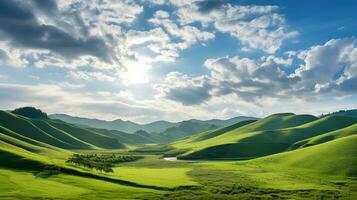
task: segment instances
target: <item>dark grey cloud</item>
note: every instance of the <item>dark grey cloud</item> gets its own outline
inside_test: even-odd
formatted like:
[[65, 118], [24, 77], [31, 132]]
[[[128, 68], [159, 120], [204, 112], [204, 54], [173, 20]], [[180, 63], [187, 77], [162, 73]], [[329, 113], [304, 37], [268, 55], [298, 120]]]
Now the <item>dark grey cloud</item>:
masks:
[[55, 1], [43, 1], [35, 0], [30, 2], [10, 0], [2, 0], [0, 3], [0, 29], [13, 46], [20, 48], [39, 49], [45, 49], [69, 59], [70, 59], [83, 55], [91, 55], [99, 58], [107, 62], [111, 62], [110, 54], [111, 56], [110, 48], [108, 47], [103, 39], [95, 37], [74, 37], [71, 33], [52, 25], [47, 25], [39, 23], [36, 16], [36, 8], [45, 12], [50, 16], [56, 17], [54, 13], [57, 11], [57, 6]]
[[192, 86], [194, 87], [178, 88], [173, 88], [167, 93], [166, 94], [166, 98], [176, 101], [180, 102], [184, 105], [195, 105], [200, 104], [211, 98], [211, 96], [209, 93], [209, 87], [208, 87]]
[[226, 0], [205, 0], [201, 1], [198, 1], [194, 3], [198, 6], [198, 11], [202, 13], [208, 13], [214, 10], [221, 8], [222, 5], [226, 3]]
[[55, 15], [58, 11], [57, 3], [56, 0], [32, 0], [34, 6], [40, 11], [48, 15]]

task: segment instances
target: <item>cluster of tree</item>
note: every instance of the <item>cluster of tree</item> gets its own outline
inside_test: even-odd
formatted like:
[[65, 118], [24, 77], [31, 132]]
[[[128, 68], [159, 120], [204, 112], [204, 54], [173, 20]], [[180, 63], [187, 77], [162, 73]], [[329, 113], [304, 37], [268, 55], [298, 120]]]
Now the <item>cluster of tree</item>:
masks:
[[66, 162], [68, 163], [80, 166], [91, 169], [94, 169], [101, 172], [107, 172], [105, 173], [113, 172], [113, 168], [115, 164], [125, 162], [135, 161], [142, 158], [142, 156], [123, 155], [107, 154], [84, 154], [86, 155], [78, 154], [73, 154]]
[[26, 117], [30, 118], [41, 119], [49, 119], [46, 113], [40, 110], [33, 107], [21, 107], [23, 108], [18, 108], [12, 111], [12, 113]]
[[324, 114], [322, 114], [321, 117], [330, 116], [328, 115], [333, 115], [348, 116], [357, 117], [357, 109], [353, 109], [349, 110], [338, 110], [340, 111]]

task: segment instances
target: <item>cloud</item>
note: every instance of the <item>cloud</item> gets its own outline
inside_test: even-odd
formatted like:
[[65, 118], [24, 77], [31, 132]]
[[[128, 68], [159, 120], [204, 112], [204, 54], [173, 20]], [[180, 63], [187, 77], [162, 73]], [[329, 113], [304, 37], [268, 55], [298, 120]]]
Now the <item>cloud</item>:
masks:
[[144, 11], [144, 7], [140, 5], [135, 1], [129, 0], [123, 0], [119, 1], [115, 0], [96, 0], [92, 1], [78, 0], [68, 0], [64, 1], [59, 1], [59, 6], [61, 10], [66, 10], [70, 12], [80, 12], [83, 17], [84, 21], [91, 25], [91, 29], [105, 29], [109, 28], [113, 25], [117, 27], [122, 24], [130, 24], [136, 21], [138, 15]]
[[210, 88], [210, 84], [206, 81], [204, 76], [192, 78], [188, 76], [178, 72], [172, 72], [167, 75], [163, 84], [156, 85], [156, 89], [160, 90], [161, 96], [176, 101], [180, 102], [185, 105], [194, 105], [199, 104], [212, 97], [209, 93]]
[[282, 45], [285, 40], [295, 37], [298, 33], [295, 31], [286, 31], [285, 19], [282, 15], [278, 14], [279, 6], [248, 6], [232, 5], [223, 1], [213, 1], [209, 0], [205, 1], [190, 2], [173, 0], [170, 2], [178, 7], [177, 14], [182, 25], [192, 24], [196, 22], [200, 23], [205, 27], [212, 26], [217, 30], [221, 32], [230, 34], [233, 37], [239, 39], [239, 40], [243, 46], [242, 50], [254, 50], [258, 49], [271, 54], [275, 53]]
[[[182, 26], [179, 25], [169, 18], [168, 12], [162, 10], [158, 10], [153, 17], [147, 21], [156, 27], [160, 27], [164, 28], [167, 33], [171, 36], [169, 41], [166, 41], [166, 43], [154, 44], [149, 45], [148, 48], [153, 52], [161, 54], [161, 56], [165, 57], [167, 61], [174, 61], [178, 57], [181, 50], [186, 49], [195, 44], [199, 42], [204, 42], [215, 38], [215, 34], [205, 31], [203, 31], [193, 26], [188, 25]], [[159, 36], [164, 34], [155, 34]], [[178, 42], [174, 41], [178, 39], [180, 40]], [[168, 38], [167, 37], [160, 37], [162, 38]], [[160, 57], [156, 58], [160, 60]]]
[[58, 8], [56, 0], [45, 0], [47, 1], [39, 0], [31, 0], [36, 8], [42, 12], [46, 13], [48, 15], [53, 15], [57, 13], [58, 12]]
[[279, 102], [282, 100], [300, 100], [304, 101], [328, 98], [336, 98], [356, 94], [357, 90], [356, 82], [357, 78], [357, 40], [354, 38], [332, 39], [322, 45], [314, 46], [307, 50], [300, 52], [300, 55], [296, 55], [295, 59], [301, 59], [302, 64], [292, 73], [288, 74], [283, 70], [287, 67], [292, 67], [292, 53], [287, 59], [271, 56], [264, 56], [259, 59], [255, 60], [247, 58], [233, 57], [223, 57], [215, 59], [209, 59], [205, 61], [204, 65], [209, 71], [209, 76], [190, 77], [184, 74], [176, 73], [168, 75], [165, 81], [159, 88], [166, 98], [179, 102], [185, 105], [201, 104], [213, 98], [218, 98], [233, 94], [242, 101], [249, 102], [258, 105], [263, 105], [267, 100]]
[[[103, 59], [108, 62], [111, 62], [110, 54], [110, 50], [103, 40], [97, 37], [78, 38], [72, 37], [71, 33], [64, 31], [53, 25], [41, 24], [34, 13], [26, 3], [21, 3], [14, 1], [1, 1], [0, 10], [0, 29], [4, 34], [11, 41], [12, 45], [22, 48], [39, 49], [49, 50], [66, 58], [71, 59], [81, 55], [91, 55]], [[44, 8], [47, 4], [42, 4], [36, 3], [36, 7]], [[54, 2], [49, 5], [53, 7]]]
[[126, 44], [130, 47], [136, 45], [138, 45], [148, 43], [157, 43], [155, 42], [162, 43], [166, 43], [170, 41], [170, 39], [168, 35], [160, 28], [156, 28], [146, 31], [142, 31], [132, 30], [128, 31], [127, 35], [126, 36]]
[[103, 81], [112, 82], [116, 80], [116, 78], [105, 74], [101, 72], [94, 72], [76, 71], [70, 71], [68, 75], [73, 79], [78, 80], [82, 80], [91, 81], [95, 80], [99, 81]]
[[16, 48], [12, 48], [4, 42], [1, 42], [0, 40], [0, 64], [3, 66], [7, 66], [21, 68], [25, 67], [29, 62], [24, 58], [22, 56], [22, 51]]
[[163, 116], [163, 111], [153, 108], [147, 106], [143, 106], [135, 102], [127, 102], [118, 100], [114, 100], [116, 95], [112, 93], [108, 98], [99, 98], [98, 93], [92, 94], [81, 92], [82, 88], [81, 85], [74, 85], [66, 83], [64, 84], [40, 84], [34, 85], [12, 84], [8, 84], [0, 83], [0, 94], [3, 98], [0, 99], [1, 109], [11, 109], [24, 106], [34, 106], [40, 108], [49, 113], [65, 113], [77, 116], [81, 116], [106, 119], [118, 118], [141, 121], [147, 118], [146, 120], [154, 118], [159, 119]]
[[203, 1], [198, 1], [194, 3], [198, 6], [198, 11], [202, 12], [203, 13], [207, 13], [217, 9], [221, 8], [226, 0], [201, 0]]
[[155, 5], [155, 4], [158, 5], [162, 5], [166, 3], [166, 0], [143, 0], [144, 2], [147, 1]]
[[240, 98], [246, 101], [249, 101], [256, 104], [260, 104], [260, 100], [265, 97], [284, 98], [285, 94], [282, 91], [290, 90], [292, 85], [296, 82], [298, 78], [289, 78], [286, 73], [279, 68], [279, 64], [270, 59], [263, 59], [261, 62], [246, 58], [232, 57], [233, 58], [226, 57], [216, 59], [206, 60], [205, 65], [211, 72], [211, 80], [215, 85], [215, 95], [224, 95], [232, 93], [237, 95]]
[[143, 11], [143, 7], [130, 0], [118, 1], [107, 0], [105, 1], [87, 1], [77, 0], [59, 1], [51, 0], [42, 2], [38, 0], [24, 1], [8, 0], [0, 2], [0, 32], [2, 39], [1, 44], [3, 47], [2, 57], [6, 59], [5, 52], [8, 56], [15, 52], [16, 57], [12, 56], [6, 61], [5, 65], [16, 67], [24, 67], [30, 64], [40, 68], [49, 67], [57, 67], [76, 68], [86, 66], [98, 69], [103, 68], [114, 68], [121, 69], [125, 68], [123, 61], [133, 58], [133, 53], [121, 45], [123, 38], [123, 34], [122, 26], [134, 23], [138, 15]]
[[169, 18], [169, 13], [163, 10], [159, 10], [155, 12], [154, 17], [154, 18], [158, 19], [162, 19]]
[[304, 60], [304, 64], [299, 67], [295, 72], [294, 76], [300, 77], [304, 82], [300, 85], [306, 90], [311, 90], [316, 89], [316, 93], [332, 93], [330, 92], [339, 93], [350, 93], [357, 90], [355, 84], [350, 84], [357, 79], [357, 42], [356, 38], [345, 38], [341, 39], [333, 39], [327, 42], [323, 45], [312, 46], [311, 48], [300, 53], [300, 58]]

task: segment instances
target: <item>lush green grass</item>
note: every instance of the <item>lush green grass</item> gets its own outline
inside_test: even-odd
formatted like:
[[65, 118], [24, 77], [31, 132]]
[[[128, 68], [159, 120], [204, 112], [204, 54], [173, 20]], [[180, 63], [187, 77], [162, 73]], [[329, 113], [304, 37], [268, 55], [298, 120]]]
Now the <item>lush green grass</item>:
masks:
[[81, 188], [46, 179], [36, 177], [34, 174], [26, 172], [14, 171], [0, 169], [0, 198], [13, 197], [26, 199], [38, 197], [45, 198], [65, 198], [77, 196], [84, 193], [89, 192], [88, 190]]
[[155, 190], [142, 188], [138, 188], [121, 185], [98, 180], [74, 176], [68, 175], [57, 175], [46, 178], [38, 177], [31, 173], [19, 171], [13, 171], [0, 169], [0, 199], [99, 199], [146, 199], [150, 198], [155, 199], [165, 192]]
[[114, 169], [114, 176], [115, 176], [123, 180], [128, 180], [126, 181], [135, 182], [144, 185], [150, 185], [164, 187], [192, 186], [199, 184], [195, 182], [186, 174], [192, 169], [188, 168], [161, 168], [157, 169], [153, 168], [135, 167], [118, 167]]
[[[147, 189], [143, 187], [133, 187], [117, 183], [100, 180], [93, 177], [89, 178], [62, 174], [45, 177], [23, 171], [5, 170], [0, 170], [0, 185], [8, 185], [11, 181], [11, 188], [4, 186], [0, 186], [0, 194], [4, 196], [13, 197], [17, 199], [32, 198], [45, 198], [96, 199], [100, 198], [111, 199], [132, 199], [136, 198], [143, 199], [255, 199], [275, 199], [279, 198], [296, 199], [334, 199], [338, 197], [349, 199], [356, 197], [357, 180], [350, 179], [348, 173], [330, 175], [328, 171], [311, 170], [309, 166], [297, 166], [284, 160], [295, 155], [284, 153], [275, 156], [284, 155], [274, 160], [272, 156], [255, 160], [234, 162], [190, 162], [182, 161], [174, 162], [161, 160], [158, 156], [148, 156], [135, 162], [125, 163], [116, 168], [114, 174], [98, 174], [99, 175], [137, 183], [141, 185], [177, 188], [172, 191]], [[61, 189], [55, 189], [63, 184], [67, 185], [66, 190], [60, 197]], [[20, 180], [32, 182], [26, 189]], [[307, 150], [321, 146], [317, 146], [305, 148], [297, 151]], [[345, 142], [335, 144], [336, 148], [341, 145], [346, 145]], [[18, 177], [11, 180], [2, 177]], [[349, 139], [345, 137], [331, 142], [336, 142], [342, 139]], [[351, 145], [357, 141], [351, 140]], [[41, 192], [41, 187], [47, 190]], [[94, 170], [89, 173], [97, 174]], [[342, 154], [349, 154], [345, 150]], [[315, 152], [328, 154], [329, 152]], [[341, 154], [333, 154], [334, 157]], [[336, 163], [328, 163], [332, 166]], [[183, 187], [185, 186], [197, 186], [195, 187]], [[332, 143], [328, 142], [321, 145]]]
[[26, 169], [35, 166], [39, 166], [43, 164], [43, 163], [48, 164], [60, 164], [64, 163], [64, 159], [69, 156], [69, 152], [61, 149], [54, 148], [54, 149], [50, 148], [46, 148], [46, 146], [36, 146], [14, 138], [4, 135], [0, 133], [0, 160], [5, 162], [0, 162], [0, 166], [7, 167], [5, 166], [16, 168]]
[[357, 142], [357, 135], [351, 135], [318, 145], [279, 154], [274, 155], [256, 160], [253, 162], [258, 163], [266, 165], [270, 165], [275, 168], [279, 168], [284, 169], [293, 167], [296, 168], [302, 168], [315, 171], [316, 173], [320, 173], [342, 175], [353, 176], [357, 177], [357, 150], [356, 146]]

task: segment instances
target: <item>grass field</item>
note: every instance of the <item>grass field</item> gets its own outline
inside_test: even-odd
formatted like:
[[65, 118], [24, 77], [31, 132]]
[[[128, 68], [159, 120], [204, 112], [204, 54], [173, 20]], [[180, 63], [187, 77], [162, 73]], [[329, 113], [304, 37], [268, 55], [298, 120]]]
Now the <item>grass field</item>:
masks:
[[[91, 199], [103, 198], [108, 199], [226, 199], [250, 199], [254, 198], [269, 199], [279, 198], [298, 199], [332, 199], [339, 198], [352, 199], [357, 197], [357, 179], [347, 173], [339, 173], [329, 175], [329, 171], [318, 171], [307, 169], [303, 166], [297, 167], [293, 164], [286, 164], [283, 160], [289, 158], [289, 155], [278, 155], [260, 159], [248, 161], [220, 162], [194, 161], [164, 161], [158, 156], [147, 155], [144, 159], [135, 162], [123, 164], [115, 169], [114, 174], [104, 174], [93, 171], [91, 173], [140, 184], [140, 187], [106, 181], [90, 177], [76, 176], [68, 174], [56, 174], [49, 176], [42, 176], [39, 172], [8, 169], [0, 169], [1, 182], [0, 191], [1, 199], [31, 199], [42, 198], [63, 199], [76, 199], [80, 198]], [[279, 159], [279, 165], [274, 165], [274, 159]], [[153, 186], [160, 186], [157, 188], [149, 188]]]
[[153, 168], [135, 167], [119, 167], [114, 169], [114, 176], [119, 178], [123, 180], [134, 182], [145, 185], [150, 185], [164, 187], [192, 186], [199, 184], [195, 182], [186, 174], [192, 169], [188, 168], [163, 168], [157, 169]]

